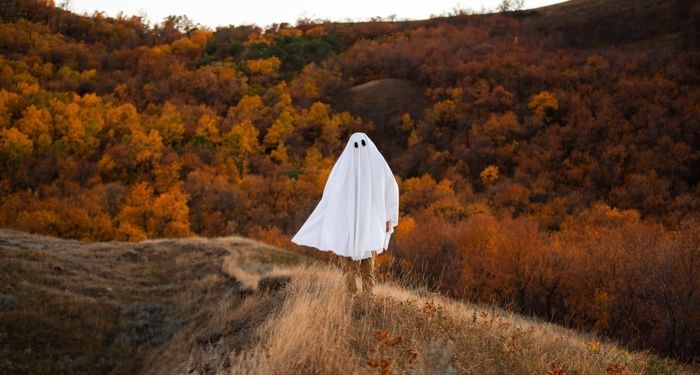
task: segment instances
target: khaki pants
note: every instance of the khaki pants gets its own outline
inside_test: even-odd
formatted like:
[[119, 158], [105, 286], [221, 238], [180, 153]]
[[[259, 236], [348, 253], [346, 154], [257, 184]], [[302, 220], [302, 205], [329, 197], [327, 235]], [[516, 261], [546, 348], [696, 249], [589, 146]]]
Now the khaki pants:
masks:
[[372, 290], [375, 284], [374, 269], [374, 258], [377, 252], [373, 251], [371, 253], [371, 257], [363, 259], [359, 261], [355, 261], [348, 257], [338, 256], [341, 268], [345, 273], [349, 293], [355, 294], [358, 290], [355, 277], [357, 273], [358, 262], [359, 264], [359, 271], [362, 282], [362, 291], [365, 293], [372, 293]]

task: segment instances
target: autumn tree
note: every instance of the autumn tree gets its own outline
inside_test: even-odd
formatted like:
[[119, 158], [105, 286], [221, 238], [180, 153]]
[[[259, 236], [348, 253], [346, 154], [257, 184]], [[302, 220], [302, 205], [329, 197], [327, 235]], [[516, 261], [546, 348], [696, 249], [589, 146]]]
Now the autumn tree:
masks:
[[152, 216], [153, 192], [152, 188], [146, 183], [141, 183], [133, 186], [125, 197], [123, 206], [116, 218], [118, 222], [118, 237], [125, 240], [140, 240], [146, 238], [151, 226]]
[[31, 156], [34, 146], [32, 140], [26, 135], [16, 128], [10, 128], [8, 129], [0, 129], [0, 159], [5, 167], [16, 166], [18, 165]]
[[189, 218], [188, 195], [183, 193], [180, 186], [176, 185], [166, 192], [160, 195], [153, 201], [152, 208], [152, 221], [150, 231], [151, 236], [155, 238], [168, 237], [185, 237], [191, 235]]

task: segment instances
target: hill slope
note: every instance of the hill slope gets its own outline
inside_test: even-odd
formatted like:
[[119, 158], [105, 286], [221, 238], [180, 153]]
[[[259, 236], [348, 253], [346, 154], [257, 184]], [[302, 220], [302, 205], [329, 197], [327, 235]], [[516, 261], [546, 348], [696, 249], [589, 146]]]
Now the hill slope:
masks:
[[170, 239], [130, 243], [115, 242], [84, 243], [0, 229], [0, 371], [4, 373], [219, 373], [223, 372], [242, 373], [363, 373], [394, 369], [404, 372], [412, 369], [417, 373], [469, 373], [473, 374], [520, 373], [567, 373], [588, 374], [613, 373], [689, 373], [693, 370], [643, 353], [630, 353], [614, 345], [550, 324], [542, 323], [484, 306], [465, 304], [421, 290], [411, 290], [392, 283], [380, 283], [374, 297], [349, 297], [339, 269], [286, 251], [239, 237]]
[[393, 154], [399, 154], [405, 146], [396, 140], [401, 138], [402, 117], [406, 112], [413, 118], [423, 118], [425, 109], [429, 107], [429, 100], [425, 94], [425, 87], [409, 80], [385, 78], [373, 80], [356, 85], [337, 94], [332, 107], [339, 111], [348, 111], [355, 116], [359, 116], [366, 122], [373, 124], [373, 134], [378, 147], [386, 153]]
[[632, 46], [636, 50], [668, 49], [675, 48], [682, 50], [698, 49], [697, 26], [700, 5], [696, 2], [685, 0], [664, 1], [636, 0], [611, 1], [607, 0], [573, 0], [538, 8], [525, 12], [527, 21], [544, 34], [560, 33], [571, 46], [587, 48]]

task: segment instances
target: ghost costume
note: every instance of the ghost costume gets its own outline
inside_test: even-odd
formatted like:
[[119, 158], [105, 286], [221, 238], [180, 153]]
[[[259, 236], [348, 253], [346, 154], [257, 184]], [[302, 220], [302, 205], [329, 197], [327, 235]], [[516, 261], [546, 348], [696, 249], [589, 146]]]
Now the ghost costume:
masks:
[[[373, 250], [378, 254], [387, 249], [391, 235], [398, 222], [399, 192], [398, 185], [389, 166], [375, 145], [366, 134], [358, 132], [353, 134], [331, 170], [320, 201], [309, 217], [292, 239], [294, 243], [332, 252], [356, 260], [370, 258]], [[386, 231], [386, 221], [390, 221], [389, 232]]]

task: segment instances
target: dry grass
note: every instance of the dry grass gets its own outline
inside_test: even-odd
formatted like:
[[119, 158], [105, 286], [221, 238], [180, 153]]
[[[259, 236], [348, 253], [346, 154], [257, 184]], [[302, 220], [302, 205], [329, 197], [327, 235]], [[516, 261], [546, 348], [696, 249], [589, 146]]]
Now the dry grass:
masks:
[[690, 374], [698, 371], [647, 353], [631, 353], [613, 343], [602, 341], [594, 336], [569, 330], [559, 326], [512, 314], [486, 306], [466, 304], [428, 292], [412, 290], [393, 284], [380, 284], [375, 291], [377, 295], [349, 297], [340, 270], [322, 264], [312, 264], [296, 267], [276, 267], [274, 273], [290, 275], [292, 281], [282, 293], [285, 302], [267, 320], [256, 329], [255, 344], [244, 350], [231, 353], [231, 368], [224, 370], [233, 374], [250, 373], [281, 374], [293, 373], [344, 374], [366, 373], [461, 374]]
[[338, 293], [344, 289], [344, 280], [341, 274], [335, 270], [317, 265], [289, 268], [288, 272], [293, 281], [284, 291], [285, 299], [278, 311], [257, 330], [257, 343], [250, 350], [238, 353], [231, 353], [232, 373], [255, 373], [276, 374], [305, 373], [309, 371], [332, 374], [345, 373], [358, 373], [360, 358], [350, 350], [348, 339], [351, 325], [352, 298], [346, 293]]
[[0, 229], [0, 373], [40, 373], [261, 374], [315, 373], [320, 374], [565, 374], [692, 374], [699, 370], [645, 353], [632, 353], [596, 337], [480, 305], [466, 304], [419, 289], [409, 289], [389, 282], [377, 285], [374, 296], [350, 296], [339, 268], [242, 238], [192, 239], [147, 241], [135, 244], [115, 242], [88, 244]]

